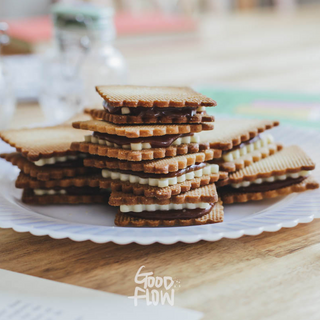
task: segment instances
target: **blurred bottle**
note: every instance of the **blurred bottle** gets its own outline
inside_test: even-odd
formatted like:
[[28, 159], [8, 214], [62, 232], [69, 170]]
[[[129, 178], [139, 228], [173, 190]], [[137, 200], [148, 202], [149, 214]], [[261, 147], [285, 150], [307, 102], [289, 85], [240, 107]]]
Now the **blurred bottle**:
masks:
[[12, 118], [14, 114], [15, 108], [15, 97], [13, 92], [11, 80], [10, 75], [5, 72], [5, 67], [1, 58], [1, 47], [9, 42], [9, 38], [6, 33], [8, 27], [6, 23], [0, 23], [0, 130], [6, 129], [9, 125]]
[[102, 106], [102, 100], [95, 91], [95, 86], [103, 84], [124, 84], [126, 80], [126, 67], [124, 59], [120, 52], [113, 47], [113, 41], [115, 37], [115, 28], [113, 22], [113, 9], [108, 7], [98, 7], [90, 4], [78, 3], [74, 5], [61, 3], [53, 6], [52, 10], [55, 33], [55, 48], [47, 55], [44, 65], [44, 83], [40, 100], [44, 114], [47, 118], [56, 122], [64, 121], [80, 111], [85, 107]]

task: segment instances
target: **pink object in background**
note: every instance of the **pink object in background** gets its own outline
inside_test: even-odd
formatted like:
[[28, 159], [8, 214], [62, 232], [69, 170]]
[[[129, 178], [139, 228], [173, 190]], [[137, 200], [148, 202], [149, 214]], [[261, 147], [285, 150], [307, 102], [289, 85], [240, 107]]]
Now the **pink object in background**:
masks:
[[[134, 15], [130, 13], [120, 13], [115, 15], [115, 23], [118, 35], [133, 35], [159, 33], [184, 32], [191, 32], [196, 30], [197, 26], [196, 22], [192, 18], [175, 15], [166, 15], [159, 13], [151, 13]], [[36, 17], [32, 18], [7, 21], [9, 28], [9, 34], [12, 38], [21, 40], [28, 43], [33, 43], [49, 41], [52, 36], [52, 23], [49, 16], [44, 16], [40, 17]]]
[[139, 14], [135, 15], [128, 13], [120, 13], [115, 15], [115, 23], [117, 31], [119, 35], [140, 34], [160, 33], [179, 32], [189, 32], [197, 30], [197, 25], [194, 19], [187, 17], [176, 15], [166, 15], [159, 13], [151, 13]]
[[47, 41], [51, 39], [52, 33], [52, 28], [51, 21], [49, 16], [42, 16], [40, 17], [35, 17], [26, 19], [12, 20], [8, 20], [9, 29], [8, 34], [9, 32], [10, 37], [17, 39], [22, 40], [29, 43], [33, 43]]

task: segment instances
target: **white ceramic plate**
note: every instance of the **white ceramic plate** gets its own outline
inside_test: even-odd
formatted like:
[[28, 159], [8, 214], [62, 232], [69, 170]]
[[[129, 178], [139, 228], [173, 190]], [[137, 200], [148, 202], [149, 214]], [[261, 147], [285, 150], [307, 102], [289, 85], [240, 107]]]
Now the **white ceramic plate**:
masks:
[[[157, 242], [164, 244], [172, 244], [180, 241], [188, 243], [193, 243], [201, 240], [216, 241], [222, 238], [238, 238], [244, 235], [257, 235], [264, 231], [274, 232], [284, 227], [293, 227], [300, 223], [309, 223], [316, 217], [320, 217], [320, 191], [316, 190], [298, 194], [294, 194], [284, 197], [242, 204], [229, 205], [225, 207], [225, 219], [223, 223], [202, 226], [155, 228], [128, 228], [116, 227], [113, 222], [116, 209], [105, 205], [84, 205], [70, 206], [66, 205], [52, 206], [28, 206], [20, 202], [21, 191], [14, 188], [14, 182], [19, 170], [4, 161], [0, 160], [0, 228], [12, 228], [19, 232], [29, 232], [35, 235], [48, 235], [53, 238], [69, 238], [76, 241], [90, 240], [99, 243], [103, 243], [111, 241], [120, 244], [127, 244], [133, 242], [145, 245]], [[320, 131], [305, 130], [287, 126], [281, 126], [272, 130], [277, 141], [286, 145], [298, 144], [312, 157], [314, 161], [320, 164]], [[2, 143], [0, 143], [0, 152], [12, 151], [9, 147]], [[320, 180], [319, 169], [314, 171], [314, 177]]]

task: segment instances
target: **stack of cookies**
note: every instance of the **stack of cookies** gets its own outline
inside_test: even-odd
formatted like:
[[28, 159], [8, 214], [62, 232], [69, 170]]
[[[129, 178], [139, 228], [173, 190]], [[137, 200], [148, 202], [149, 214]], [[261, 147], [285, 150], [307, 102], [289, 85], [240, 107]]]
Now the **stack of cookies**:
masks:
[[212, 133], [214, 117], [206, 114], [206, 107], [217, 106], [215, 101], [189, 88], [171, 87], [107, 86], [101, 86], [96, 88], [103, 100], [103, 110], [90, 110], [93, 120], [73, 122], [73, 128], [93, 131], [93, 133], [85, 136], [84, 141], [72, 143], [71, 150], [87, 153], [91, 155], [85, 159], [84, 164], [101, 170], [101, 175], [106, 180], [100, 181], [100, 188], [112, 187], [109, 205], [120, 207], [115, 222], [119, 226], [132, 225], [137, 226], [182, 225], [203, 224], [223, 221], [223, 208], [216, 191], [215, 182], [221, 186], [227, 183], [227, 172], [220, 172], [218, 164], [209, 162], [222, 156], [222, 151], [211, 149], [208, 143], [202, 143], [200, 133], [208, 130]]
[[2, 131], [0, 136], [4, 141], [16, 148], [16, 152], [0, 156], [18, 167], [21, 171], [16, 181], [16, 187], [23, 189], [22, 201], [29, 204], [49, 204], [108, 203], [119, 208], [114, 223], [119, 226], [184, 226], [222, 222], [224, 217], [223, 205], [275, 197], [318, 188], [319, 184], [309, 175], [316, 165], [299, 146], [284, 147], [276, 142], [268, 130], [279, 125], [278, 121], [247, 119], [231, 119], [214, 121], [214, 117], [207, 114], [206, 108], [217, 106], [215, 101], [189, 88], [178, 87], [101, 86], [96, 88], [103, 100], [103, 109], [87, 110], [91, 117], [83, 115], [75, 121], [52, 127]]
[[0, 156], [17, 167], [21, 170], [15, 184], [17, 188], [23, 189], [22, 202], [29, 204], [59, 204], [100, 203], [109, 201], [99, 187], [98, 181], [100, 177], [97, 173], [97, 169], [86, 167], [82, 164], [86, 155], [70, 149], [71, 142], [82, 137], [81, 133], [77, 130], [73, 129], [69, 123], [57, 126], [50, 127], [2, 131], [0, 134], [1, 139], [16, 149], [17, 152], [2, 154]]

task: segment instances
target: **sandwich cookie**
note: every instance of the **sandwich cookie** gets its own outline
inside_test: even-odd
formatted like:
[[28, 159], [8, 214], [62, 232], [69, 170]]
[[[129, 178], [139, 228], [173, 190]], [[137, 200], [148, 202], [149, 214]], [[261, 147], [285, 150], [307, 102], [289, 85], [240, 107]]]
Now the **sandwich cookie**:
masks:
[[229, 185], [219, 189], [219, 193], [224, 203], [228, 204], [236, 202], [246, 202], [250, 200], [260, 200], [266, 198], [271, 198], [286, 195], [295, 192], [299, 192], [319, 188], [319, 184], [309, 173], [315, 168], [315, 164], [301, 148], [297, 146], [290, 146], [269, 157], [264, 159], [236, 172], [229, 175]]
[[215, 101], [187, 87], [160, 87], [138, 86], [97, 86], [96, 90], [104, 100], [103, 103], [103, 109], [86, 110], [94, 119], [107, 121], [117, 124], [152, 124], [161, 123], [165, 124], [178, 123], [195, 123], [210, 122], [214, 121], [214, 116], [209, 116], [206, 112], [206, 107], [212, 107], [217, 105]]
[[123, 226], [133, 225], [134, 226], [153, 226], [166, 225], [164, 226], [203, 224], [218, 222], [223, 221], [223, 207], [221, 201], [219, 201], [215, 185], [211, 184], [173, 197], [170, 199], [158, 199], [132, 195], [120, 192], [112, 192], [110, 197], [109, 204], [113, 206], [120, 206], [119, 211], [115, 219], [116, 225]]
[[253, 163], [269, 156], [282, 149], [281, 145], [275, 143], [272, 135], [266, 133], [264, 134], [260, 134], [264, 131], [278, 125], [278, 121], [247, 119], [238, 120], [232, 119], [228, 120], [220, 120], [216, 122], [214, 131], [210, 132], [202, 132], [198, 135], [203, 146], [206, 142], [210, 148], [221, 149], [222, 151], [222, 155], [220, 159], [216, 159], [212, 162], [219, 164], [221, 170], [232, 172], [239, 170]]
[[[99, 181], [103, 179], [98, 175], [86, 175], [58, 180], [40, 181], [32, 178], [24, 173], [20, 173], [15, 184], [16, 188], [24, 189], [22, 198], [22, 202], [29, 204], [39, 204], [43, 205], [52, 204], [66, 204], [89, 203], [107, 203], [108, 201], [111, 190], [107, 188], [103, 189], [99, 188]], [[105, 186], [108, 186], [105, 180]], [[109, 184], [110, 187], [111, 180]]]
[[86, 135], [83, 142], [73, 142], [71, 146], [71, 150], [123, 160], [133, 161], [150, 160], [159, 158], [170, 157], [190, 153], [196, 153], [209, 147], [206, 145], [202, 146], [199, 139], [198, 133], [204, 130], [210, 130], [214, 128], [210, 123], [190, 124], [162, 125], [153, 125], [131, 126], [117, 125], [103, 121], [93, 120], [89, 121], [81, 121], [72, 123], [74, 128], [93, 131], [93, 135]]
[[[159, 199], [168, 199], [175, 195], [216, 182], [221, 186], [228, 183], [228, 172], [219, 172], [219, 166], [215, 164], [209, 164], [205, 162], [211, 160], [214, 155], [213, 150], [206, 150], [205, 152], [157, 160], [140, 162], [137, 166], [135, 162], [113, 161], [101, 158], [87, 158], [85, 164], [102, 168], [102, 177], [106, 179], [107, 185], [110, 179], [112, 180], [111, 187], [113, 191], [121, 191], [127, 193], [132, 193], [135, 195], [142, 195], [146, 197], [155, 197]], [[105, 181], [100, 181], [100, 187], [105, 188]]]
[[[60, 161], [50, 165], [49, 164], [41, 166], [37, 165], [26, 158], [19, 153], [15, 152], [14, 153], [4, 154], [0, 154], [0, 157], [11, 163], [16, 166], [25, 174], [31, 177], [41, 181], [54, 180], [58, 180], [62, 179], [66, 177], [73, 177], [79, 175], [85, 175], [83, 174], [98, 172], [98, 169], [85, 167], [83, 164], [83, 161], [86, 155], [79, 154], [79, 157], [73, 160], [68, 157], [65, 162]], [[59, 159], [62, 160], [62, 157]]]
[[35, 205], [41, 205], [64, 204], [91, 204], [108, 203], [110, 191], [97, 188], [79, 188], [71, 187], [65, 190], [59, 192], [59, 190], [54, 193], [44, 193], [40, 195], [39, 193], [35, 193], [35, 190], [31, 189], [24, 189], [22, 195], [22, 202], [26, 204]]
[[82, 138], [83, 135], [79, 131], [74, 129], [66, 124], [57, 126], [26, 129], [0, 131], [0, 138], [14, 148], [33, 164], [36, 166], [40, 167], [48, 165], [55, 165], [68, 162], [72, 162], [72, 166], [79, 160], [83, 159], [84, 155], [70, 149], [70, 144], [74, 141]]

